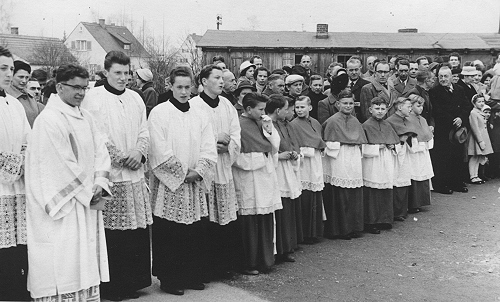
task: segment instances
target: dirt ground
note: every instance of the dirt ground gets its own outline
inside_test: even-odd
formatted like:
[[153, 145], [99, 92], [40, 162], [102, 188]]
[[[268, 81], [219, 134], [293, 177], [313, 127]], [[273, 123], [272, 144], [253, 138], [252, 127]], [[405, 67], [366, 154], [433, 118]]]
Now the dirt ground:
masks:
[[409, 216], [405, 222], [395, 223], [394, 228], [378, 235], [366, 234], [362, 238], [349, 241], [326, 239], [322, 242], [312, 246], [306, 245], [294, 254], [298, 262], [277, 265], [275, 270], [269, 274], [256, 276], [239, 276], [230, 281], [226, 281], [227, 285], [240, 288], [263, 299], [273, 301], [479, 301], [500, 301], [500, 207], [499, 180], [490, 180], [484, 185], [469, 185], [469, 193], [454, 193], [450, 195], [432, 194], [432, 204], [423, 212]]

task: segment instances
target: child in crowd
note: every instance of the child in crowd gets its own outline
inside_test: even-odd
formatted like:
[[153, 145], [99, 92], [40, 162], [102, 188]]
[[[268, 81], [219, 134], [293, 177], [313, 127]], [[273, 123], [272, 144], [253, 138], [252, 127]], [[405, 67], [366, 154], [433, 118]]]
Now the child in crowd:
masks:
[[408, 120], [412, 106], [410, 100], [404, 97], [399, 97], [394, 101], [393, 105], [396, 111], [385, 121], [390, 123], [400, 140], [400, 144], [396, 145], [396, 154], [394, 163], [394, 186], [393, 190], [394, 214], [394, 221], [404, 221], [407, 215], [408, 207], [408, 200], [409, 188], [411, 185], [411, 176], [412, 172], [409, 157], [410, 149], [413, 144], [412, 139], [416, 134], [411, 124]]
[[371, 105], [369, 109], [371, 116], [362, 126], [367, 138], [368, 144], [363, 146], [363, 157], [362, 161], [363, 173], [363, 183], [364, 215], [365, 231], [374, 234], [379, 234], [381, 229], [390, 229], [394, 218], [393, 211], [393, 194], [394, 160], [393, 151], [396, 144], [399, 144], [399, 137], [389, 123], [383, 119], [387, 112], [388, 103], [384, 98], [376, 97], [371, 100]]
[[321, 126], [317, 120], [308, 116], [312, 108], [309, 97], [303, 96], [299, 96], [295, 102], [295, 110], [297, 117], [290, 123], [294, 128], [296, 132], [300, 149], [303, 156], [300, 167], [300, 176], [302, 187], [301, 205], [302, 215], [302, 226], [304, 243], [311, 244], [318, 242], [323, 233], [323, 200], [322, 191], [324, 187], [323, 170], [321, 152], [326, 146], [321, 135]]
[[276, 228], [276, 247], [277, 253], [276, 260], [279, 262], [296, 262], [291, 254], [297, 246], [297, 235], [296, 224], [295, 203], [300, 203], [301, 185], [299, 175], [299, 149], [296, 136], [292, 127], [286, 119], [289, 112], [289, 105], [287, 100], [284, 96], [277, 94], [272, 94], [269, 98], [265, 109], [280, 137], [280, 142], [278, 154], [278, 161], [277, 174], [279, 187], [283, 209], [275, 211]]
[[274, 226], [273, 215], [276, 210], [282, 209], [278, 181], [276, 172], [277, 156], [280, 141], [278, 131], [273, 127], [271, 118], [264, 116], [264, 112], [268, 98], [252, 91], [243, 98], [242, 102], [245, 112], [240, 116], [241, 136], [241, 152], [233, 166], [233, 174], [239, 210], [239, 220], [241, 221], [242, 237], [244, 252], [244, 264], [246, 268], [243, 273], [253, 275], [259, 274], [259, 270], [263, 272], [269, 272], [274, 262], [274, 246], [273, 242], [274, 232]]
[[362, 162], [361, 145], [366, 144], [367, 140], [362, 127], [358, 120], [351, 114], [354, 108], [353, 95], [349, 89], [339, 92], [338, 100], [339, 111], [325, 121], [323, 125], [323, 138], [326, 143], [326, 154], [323, 161], [324, 176], [326, 185], [324, 192], [325, 208], [327, 219], [325, 226], [325, 233], [327, 238], [348, 240], [360, 237], [364, 227]]
[[485, 115], [486, 123], [490, 140], [492, 144], [493, 153], [492, 153], [487, 156], [487, 160], [486, 164], [482, 165], [480, 165], [479, 170], [478, 176], [482, 179], [485, 180], [489, 180], [494, 177], [489, 175], [489, 170], [490, 172], [493, 168], [492, 169], [491, 157], [493, 157], [495, 153], [495, 151], [491, 137], [490, 131], [491, 127], [490, 119], [491, 117], [491, 107], [485, 104], [482, 109]]
[[418, 145], [413, 148], [414, 152], [410, 152], [409, 157], [411, 169], [411, 186], [409, 192], [408, 213], [419, 213], [422, 206], [430, 205], [431, 196], [430, 191], [430, 179], [434, 176], [432, 164], [429, 151], [433, 146], [433, 135], [430, 128], [427, 123], [426, 119], [421, 116], [425, 100], [420, 96], [412, 93], [409, 97], [412, 105], [412, 109], [408, 118], [416, 132], [417, 136]]
[[484, 112], [481, 110], [484, 105], [484, 97], [480, 95], [474, 95], [471, 101], [474, 106], [469, 116], [469, 121], [471, 129], [471, 133], [468, 138], [467, 147], [468, 145], [469, 165], [470, 182], [473, 184], [481, 184], [485, 182], [478, 177], [479, 164], [484, 165], [487, 160], [487, 155], [493, 153], [493, 151], [487, 129], [486, 121]]

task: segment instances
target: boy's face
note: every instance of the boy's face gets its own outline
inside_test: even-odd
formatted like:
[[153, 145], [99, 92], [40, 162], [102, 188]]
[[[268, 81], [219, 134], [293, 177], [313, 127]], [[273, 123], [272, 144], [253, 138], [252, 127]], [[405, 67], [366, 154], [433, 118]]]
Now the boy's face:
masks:
[[491, 115], [491, 111], [490, 110], [486, 110], [484, 111], [485, 117], [485, 119], [488, 120], [489, 119]]
[[323, 84], [322, 80], [315, 80], [313, 81], [312, 81], [310, 86], [312, 91], [317, 94], [319, 94], [323, 92]]
[[308, 101], [306, 100], [302, 100], [304, 101], [296, 101], [295, 104], [295, 113], [296, 113], [298, 117], [307, 117], [309, 116], [309, 112], [312, 110], [312, 106], [308, 104]]
[[262, 70], [261, 70], [259, 71], [258, 72], [257, 78], [256, 80], [259, 85], [264, 85], [268, 82], [267, 81], [268, 76], [266, 71]]
[[407, 101], [403, 103], [398, 105], [398, 109], [403, 116], [408, 117], [409, 117], [412, 107], [412, 106], [410, 101]]
[[354, 107], [354, 100], [351, 98], [344, 98], [338, 101], [339, 107], [339, 111], [344, 114], [348, 115], [351, 114]]
[[286, 102], [284, 107], [277, 109], [277, 114], [278, 120], [284, 120], [288, 117], [289, 113], [289, 107], [288, 102]]
[[414, 114], [418, 116], [421, 115], [421, 114], [423, 110], [423, 104], [418, 102], [414, 102], [412, 105], [411, 110]]
[[266, 102], [260, 102], [253, 108], [252, 109], [249, 105], [245, 110], [246, 112], [250, 118], [257, 121], [261, 120], [262, 117], [265, 113]]
[[377, 120], [382, 120], [386, 114], [387, 112], [387, 105], [385, 104], [373, 104], [369, 109], [370, 112], [372, 116], [373, 117]]
[[475, 107], [479, 109], [481, 109], [484, 105], [485, 103], [484, 98], [480, 97], [482, 98], [479, 98], [476, 100]]

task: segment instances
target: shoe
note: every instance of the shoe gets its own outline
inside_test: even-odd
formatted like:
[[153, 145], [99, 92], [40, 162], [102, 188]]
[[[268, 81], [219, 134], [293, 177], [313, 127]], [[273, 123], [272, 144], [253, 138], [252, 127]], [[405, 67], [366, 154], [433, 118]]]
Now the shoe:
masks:
[[364, 231], [371, 234], [380, 234], [380, 230], [376, 227], [372, 225], [373, 226], [370, 226], [366, 227]]
[[380, 230], [387, 230], [392, 229], [392, 224], [388, 223], [379, 223], [381, 224], [377, 224], [376, 227]]
[[354, 238], [358, 238], [362, 237], [362, 234], [358, 232], [353, 232], [349, 234], [349, 237]]
[[283, 254], [281, 257], [281, 260], [284, 262], [292, 262], [290, 263], [296, 262], [296, 261], [292, 255], [288, 253], [287, 254]]
[[450, 189], [457, 192], [467, 193], [468, 192], [468, 188], [466, 187], [455, 187], [453, 188]]
[[140, 294], [136, 292], [129, 292], [125, 294], [125, 297], [128, 299], [138, 299], [140, 296]]
[[254, 269], [246, 269], [248, 270], [244, 270], [243, 269], [242, 274], [247, 275], [259, 275], [259, 271], [258, 271]]
[[181, 289], [167, 286], [161, 285], [160, 284], [160, 289], [165, 292], [173, 295], [177, 295], [179, 296], [184, 295], [184, 289]]
[[470, 179], [470, 183], [473, 184], [483, 184], [486, 182], [484, 181], [478, 177], [474, 177]]
[[409, 209], [408, 212], [410, 214], [415, 214], [420, 212], [421, 210], [419, 208], [415, 208], [413, 209]]
[[448, 194], [448, 195], [453, 193], [453, 191], [449, 188], [445, 186], [446, 187], [436, 187], [432, 190], [435, 192], [442, 194]]
[[185, 287], [188, 289], [197, 290], [203, 290], [205, 289], [205, 285], [202, 283], [191, 283], [193, 284], [189, 284]]
[[398, 221], [403, 222], [405, 221], [405, 218], [401, 216], [399, 217], [394, 217], [394, 221]]

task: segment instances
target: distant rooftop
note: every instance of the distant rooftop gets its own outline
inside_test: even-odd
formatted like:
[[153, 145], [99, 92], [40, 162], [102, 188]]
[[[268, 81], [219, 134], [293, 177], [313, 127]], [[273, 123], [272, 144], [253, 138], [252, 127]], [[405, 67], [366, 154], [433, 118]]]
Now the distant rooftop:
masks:
[[14, 59], [16, 60], [20, 59], [29, 63], [32, 65], [41, 65], [46, 62], [37, 62], [34, 58], [33, 51], [42, 44], [47, 42], [61, 44], [60, 47], [65, 47], [63, 42], [59, 39], [55, 38], [34, 36], [29, 36], [14, 34], [0, 34], [0, 44], [8, 49], [14, 55]]

